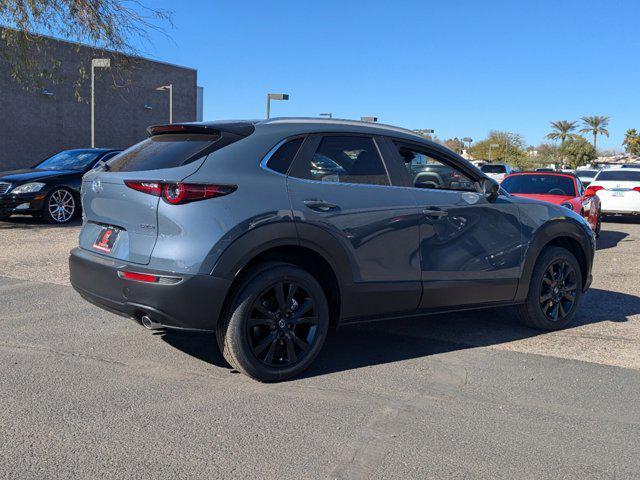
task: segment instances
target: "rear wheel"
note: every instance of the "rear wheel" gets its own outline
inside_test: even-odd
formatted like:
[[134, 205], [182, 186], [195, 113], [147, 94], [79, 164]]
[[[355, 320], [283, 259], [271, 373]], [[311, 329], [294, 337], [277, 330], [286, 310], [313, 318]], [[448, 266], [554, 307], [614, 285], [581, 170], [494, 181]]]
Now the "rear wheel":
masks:
[[45, 200], [42, 214], [44, 219], [49, 223], [60, 224], [67, 223], [73, 219], [76, 214], [77, 208], [77, 203], [72, 193], [68, 190], [64, 188], [60, 188], [52, 191]]
[[302, 372], [313, 362], [323, 346], [329, 326], [329, 309], [323, 289], [313, 276], [297, 266], [275, 262], [257, 266], [245, 277], [235, 294], [227, 317], [218, 328], [218, 342], [225, 358], [234, 368], [259, 381], [268, 382], [284, 380]]
[[517, 306], [516, 310], [522, 322], [531, 327], [543, 330], [555, 330], [563, 328], [571, 322], [579, 305], [582, 293], [582, 277], [580, 267], [574, 255], [569, 251], [560, 247], [546, 247], [538, 258], [531, 279], [528, 296], [524, 304]]
[[598, 237], [599, 237], [601, 229], [602, 216], [600, 211], [597, 212], [597, 216], [596, 227], [594, 232], [597, 238]]

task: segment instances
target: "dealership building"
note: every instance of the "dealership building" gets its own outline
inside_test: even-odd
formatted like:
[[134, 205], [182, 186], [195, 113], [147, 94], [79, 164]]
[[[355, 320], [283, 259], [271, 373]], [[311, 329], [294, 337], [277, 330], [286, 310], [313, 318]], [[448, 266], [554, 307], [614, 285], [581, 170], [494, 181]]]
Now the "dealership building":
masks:
[[[37, 55], [42, 55], [43, 66], [54, 59], [57, 70], [52, 79], [30, 84], [16, 82], [12, 77], [12, 55], [0, 56], [0, 171], [30, 166], [61, 150], [91, 147], [91, 80], [92, 60], [95, 67], [94, 93], [95, 99], [95, 147], [125, 148], [145, 138], [148, 125], [168, 123], [171, 115], [173, 122], [202, 121], [202, 88], [197, 86], [197, 70], [137, 57], [133, 57], [42, 36]], [[0, 49], [6, 50], [5, 45], [0, 45]]]

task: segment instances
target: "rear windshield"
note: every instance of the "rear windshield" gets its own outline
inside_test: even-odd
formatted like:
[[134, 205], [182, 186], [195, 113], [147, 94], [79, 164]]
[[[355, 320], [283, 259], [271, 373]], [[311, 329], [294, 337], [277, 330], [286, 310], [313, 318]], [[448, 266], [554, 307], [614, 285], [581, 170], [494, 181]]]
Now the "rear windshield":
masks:
[[201, 158], [204, 150], [220, 139], [220, 135], [196, 134], [164, 134], [151, 137], [127, 149], [107, 162], [110, 171], [119, 172], [152, 170], [177, 167]]
[[493, 173], [495, 174], [506, 173], [506, 167], [503, 165], [493, 165], [488, 164], [481, 166], [481, 170], [486, 173]]
[[595, 180], [600, 181], [629, 181], [640, 182], [640, 172], [636, 171], [622, 170], [602, 170]]
[[598, 170], [576, 170], [575, 174], [580, 177], [584, 177], [593, 178], [598, 172]]
[[568, 177], [552, 175], [517, 175], [506, 178], [501, 184], [501, 187], [511, 194], [543, 194], [569, 196], [576, 196], [573, 179]]

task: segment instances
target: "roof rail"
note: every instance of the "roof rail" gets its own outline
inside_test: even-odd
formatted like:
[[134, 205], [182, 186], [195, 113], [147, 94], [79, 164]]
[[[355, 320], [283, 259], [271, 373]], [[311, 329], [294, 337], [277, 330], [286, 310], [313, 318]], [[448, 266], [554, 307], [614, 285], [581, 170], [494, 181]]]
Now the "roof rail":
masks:
[[260, 121], [259, 124], [263, 125], [274, 124], [297, 123], [313, 123], [329, 125], [334, 124], [340, 125], [363, 126], [395, 131], [401, 133], [408, 134], [423, 139], [425, 138], [412, 130], [387, 124], [359, 121], [357, 120], [332, 118], [328, 119], [312, 117], [277, 117]]

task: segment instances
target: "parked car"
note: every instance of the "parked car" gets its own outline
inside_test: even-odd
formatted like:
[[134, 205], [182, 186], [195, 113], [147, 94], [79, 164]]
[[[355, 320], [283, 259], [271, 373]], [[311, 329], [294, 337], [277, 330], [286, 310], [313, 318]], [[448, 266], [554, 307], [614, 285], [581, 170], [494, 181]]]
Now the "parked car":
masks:
[[592, 169], [576, 169], [575, 174], [579, 179], [584, 187], [588, 187], [600, 170]]
[[[134, 318], [148, 328], [176, 328], [214, 332], [223, 355], [233, 367], [260, 381], [279, 381], [296, 375], [311, 365], [323, 345], [329, 329], [356, 322], [510, 304], [525, 323], [540, 329], [560, 329], [571, 321], [590, 282], [596, 240], [587, 222], [577, 213], [557, 205], [507, 194], [494, 181], [456, 154], [405, 129], [363, 122], [316, 119], [272, 119], [263, 121], [192, 123], [151, 127], [148, 138], [111, 160], [109, 171], [99, 167], [84, 175], [82, 190], [84, 220], [77, 247], [70, 254], [70, 282], [84, 298], [105, 309]], [[423, 159], [452, 168], [463, 181], [457, 187], [415, 182], [412, 164]]]
[[620, 214], [635, 215], [640, 214], [640, 168], [633, 168], [625, 167], [623, 168], [613, 168], [600, 171], [586, 190], [587, 195], [594, 195], [598, 197], [601, 202], [602, 215], [611, 215]]
[[4, 172], [0, 173], [0, 217], [8, 217], [14, 214], [27, 214], [42, 218], [50, 223], [63, 224], [72, 220], [78, 213], [80, 209], [80, 188], [82, 175], [91, 169], [99, 162], [108, 160], [121, 151], [114, 149], [76, 149], [59, 152], [30, 168]]
[[497, 181], [497, 182], [501, 182], [507, 175], [513, 173], [513, 169], [509, 165], [505, 164], [497, 164], [493, 163], [491, 164], [486, 164], [480, 167], [481, 171], [485, 173], [489, 177]]
[[585, 195], [585, 191], [579, 179], [574, 174], [554, 172], [539, 172], [525, 172], [508, 175], [502, 182], [501, 187], [511, 194], [517, 196], [536, 199], [560, 205], [580, 214], [585, 218], [598, 237], [601, 227], [600, 200], [592, 195]]

